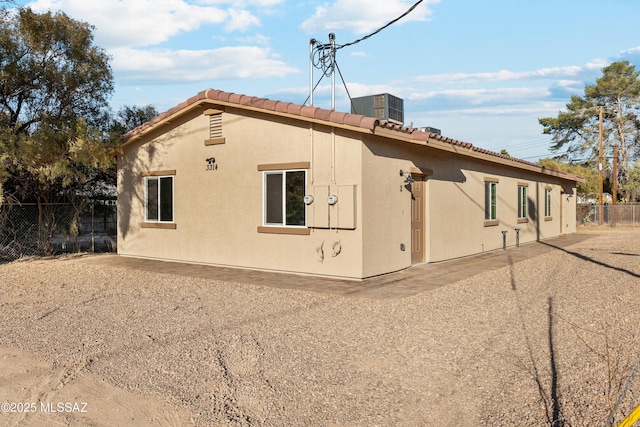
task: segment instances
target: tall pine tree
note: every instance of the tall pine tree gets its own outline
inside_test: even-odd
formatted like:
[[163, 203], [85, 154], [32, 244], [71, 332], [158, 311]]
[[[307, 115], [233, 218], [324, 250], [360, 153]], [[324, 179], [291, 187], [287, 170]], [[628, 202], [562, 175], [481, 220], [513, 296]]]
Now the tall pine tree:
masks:
[[563, 159], [575, 157], [585, 160], [590, 160], [595, 166], [599, 153], [599, 115], [602, 110], [603, 122], [603, 156], [613, 157], [613, 145], [619, 146], [618, 176], [610, 178], [617, 179], [622, 189], [627, 185], [629, 170], [632, 164], [640, 156], [640, 86], [639, 73], [628, 61], [620, 61], [603, 68], [603, 75], [593, 84], [586, 85], [583, 97], [573, 96], [566, 106], [568, 110], [559, 112], [558, 117], [542, 118], [538, 121], [544, 128], [543, 133], [552, 135], [552, 151], [566, 150]]

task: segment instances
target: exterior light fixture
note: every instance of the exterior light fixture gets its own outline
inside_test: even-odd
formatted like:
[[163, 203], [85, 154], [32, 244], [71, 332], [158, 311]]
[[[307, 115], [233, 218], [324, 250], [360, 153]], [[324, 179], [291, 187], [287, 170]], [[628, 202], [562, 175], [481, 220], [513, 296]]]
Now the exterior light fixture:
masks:
[[402, 177], [406, 175], [406, 179], [405, 177], [404, 183], [410, 185], [416, 181], [412, 178], [412, 177], [410, 172], [406, 172], [402, 170], [400, 170], [399, 175]]

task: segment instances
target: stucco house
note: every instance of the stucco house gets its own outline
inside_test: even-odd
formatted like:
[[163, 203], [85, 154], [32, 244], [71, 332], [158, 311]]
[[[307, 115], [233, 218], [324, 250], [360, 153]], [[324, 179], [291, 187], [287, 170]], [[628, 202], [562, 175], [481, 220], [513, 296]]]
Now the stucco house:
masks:
[[549, 169], [436, 134], [364, 116], [208, 89], [128, 133], [118, 163], [118, 253], [126, 256], [357, 279], [403, 270], [417, 263], [442, 261], [516, 245], [557, 236], [576, 232], [576, 183], [581, 177]]

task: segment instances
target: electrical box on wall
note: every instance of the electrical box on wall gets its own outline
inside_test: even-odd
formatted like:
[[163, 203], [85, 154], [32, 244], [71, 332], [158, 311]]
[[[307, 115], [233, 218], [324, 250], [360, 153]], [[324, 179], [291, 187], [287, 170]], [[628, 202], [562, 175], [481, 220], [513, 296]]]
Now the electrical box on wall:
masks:
[[329, 228], [329, 206], [327, 200], [329, 196], [329, 186], [308, 186], [305, 197], [307, 224], [309, 227], [318, 228]]
[[356, 229], [356, 185], [339, 185], [337, 188], [338, 201], [337, 208], [337, 228], [344, 229]]
[[356, 185], [340, 185], [336, 186], [320, 185], [307, 187], [304, 202], [306, 204], [307, 226], [313, 228], [352, 229], [356, 228]]

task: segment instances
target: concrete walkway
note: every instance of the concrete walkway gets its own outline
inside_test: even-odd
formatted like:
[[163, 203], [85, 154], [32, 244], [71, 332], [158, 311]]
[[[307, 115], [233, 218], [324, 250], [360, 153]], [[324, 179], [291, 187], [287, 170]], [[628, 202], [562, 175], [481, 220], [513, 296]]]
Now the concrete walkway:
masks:
[[378, 299], [390, 299], [403, 298], [440, 287], [481, 273], [503, 267], [581, 242], [596, 235], [588, 233], [567, 235], [539, 242], [528, 243], [518, 247], [511, 247], [506, 250], [498, 250], [453, 260], [434, 263], [417, 265], [401, 271], [359, 281], [317, 277], [233, 268], [134, 258], [111, 255], [92, 257], [89, 262], [147, 271], [204, 278], [230, 282], [253, 284], [281, 288], [292, 289]]

